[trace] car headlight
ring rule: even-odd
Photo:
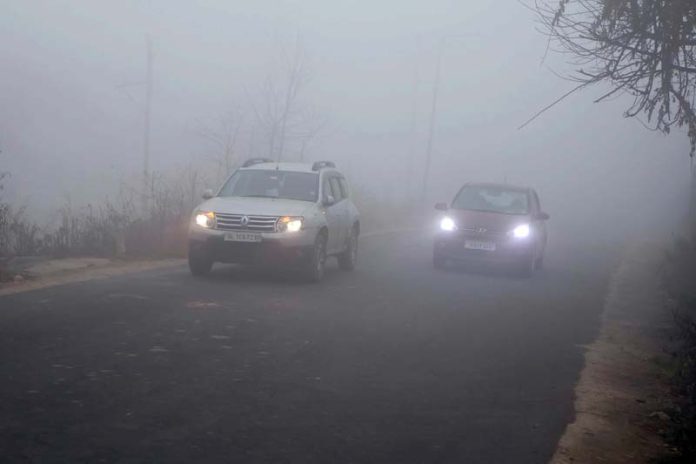
[[[215,213],[211,212],[198,212],[195,216],[195,221],[198,226],[205,228],[213,228],[215,225]]]
[[[303,222],[303,218],[301,217],[284,216],[279,219],[277,225],[277,232],[299,232],[302,228]]]
[[[523,225],[519,225],[513,229],[509,234],[515,238],[525,238],[529,237],[531,232],[530,225],[528,224],[521,224]]]
[[[441,230],[448,231],[454,231],[458,228],[455,222],[452,218],[448,217],[444,217],[440,222],[440,226]]]

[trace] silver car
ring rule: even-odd
[[[264,159],[251,159],[231,175],[218,192],[206,191],[203,202],[194,210],[189,231],[189,268],[195,276],[208,274],[215,262],[238,263],[268,267],[298,269],[308,281],[318,282],[323,278],[327,256],[337,256],[341,270],[353,270],[356,263],[360,225],[359,214],[351,199],[348,183],[332,162],[323,161],[310,164],[298,163],[279,163]]]

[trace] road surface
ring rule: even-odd
[[[493,272],[435,271],[431,265],[431,243],[425,233],[403,232],[362,238],[359,268],[353,273],[340,272],[333,264],[321,285],[307,285],[289,278],[242,272],[233,266],[218,266],[207,279],[194,279],[183,266],[60,286],[0,297],[0,462],[68,462],[151,463],[234,462],[253,463],[543,463],[550,458],[565,427],[573,418],[573,389],[582,367],[583,349],[597,334],[604,293],[617,253],[611,248],[551,241],[545,269],[529,280]]]

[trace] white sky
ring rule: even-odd
[[[75,0],[4,0],[0,20],[0,166],[13,171],[8,196],[39,210],[67,196],[94,201],[113,191],[118,180],[136,175],[142,159],[142,86],[119,87],[144,80],[146,34],[151,35],[155,50],[152,149],[153,166],[159,170],[206,162],[212,148],[199,136],[195,128],[246,102],[266,75],[275,71],[280,50],[290,48],[298,34],[309,58],[312,79],[304,94],[328,120],[327,127],[311,149],[311,157],[337,159],[349,172],[355,185],[380,195],[399,196],[420,178],[438,40],[450,36],[443,54],[442,82],[435,136],[432,197],[447,198],[464,180],[508,180],[537,186],[552,208],[570,200],[588,205],[614,204],[623,211],[634,201],[663,205],[645,192],[652,191],[671,201],[687,179],[688,141],[680,133],[667,138],[644,130],[638,122],[621,118],[626,99],[599,105],[590,102],[602,89],[588,90],[569,98],[523,131],[516,128],[531,115],[569,89],[572,84],[555,77],[547,67],[567,73],[561,57],[552,54],[542,66],[546,39],[535,31],[534,16],[516,1],[312,0],[295,1]],[[591,184],[591,192],[577,194]]]

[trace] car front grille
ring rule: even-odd
[[[263,232],[274,232],[276,229],[276,224],[279,218],[275,216],[241,215],[216,213],[217,229],[222,230],[243,230]],[[246,225],[242,224],[246,221]]]
[[[479,228],[475,227],[469,228],[462,228],[458,231],[464,236],[470,238],[493,239],[506,237],[506,233],[502,232],[498,230],[491,230],[483,227]]]

